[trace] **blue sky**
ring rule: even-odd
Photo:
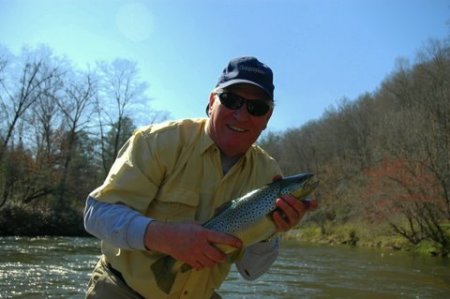
[[[151,108],[170,111],[171,118],[203,117],[206,103],[221,71],[231,58],[244,55],[254,55],[274,70],[276,109],[269,125],[269,130],[278,131],[300,126],[310,120],[318,119],[326,109],[336,105],[342,98],[355,99],[365,92],[373,92],[395,68],[396,60],[403,57],[414,63],[417,52],[425,47],[430,39],[443,40],[449,36],[450,1],[446,0],[224,0],[175,0],[135,1],[113,0],[0,0],[0,43],[17,55],[25,44],[32,47],[45,43],[58,55],[64,55],[81,68],[100,60],[111,61],[116,58],[125,58],[137,62],[142,79],[149,83],[148,95],[152,98]]]

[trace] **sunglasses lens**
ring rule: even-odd
[[[270,106],[266,103],[264,101],[258,100],[247,100],[247,108],[249,113],[255,116],[262,116],[266,114],[270,108]]]
[[[244,100],[240,97],[231,93],[224,92],[224,93],[219,94],[219,98],[221,103],[226,107],[233,110],[236,110],[241,108],[244,102]]]
[[[237,110],[241,108],[245,101],[248,113],[254,116],[263,116],[268,112],[270,108],[269,104],[262,100],[245,100],[238,95],[231,93],[227,92],[223,92],[218,94],[220,101],[223,105],[229,109],[233,110]]]

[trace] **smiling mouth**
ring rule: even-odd
[[[236,127],[231,125],[227,125],[227,127],[231,130],[236,132],[241,133],[248,131],[248,130]]]

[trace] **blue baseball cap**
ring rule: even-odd
[[[224,88],[236,84],[245,83],[254,85],[264,90],[272,101],[273,99],[274,89],[273,80],[273,72],[268,66],[260,62],[257,58],[249,56],[232,59],[224,69],[220,77],[216,86],[218,88]]]
[[[267,65],[261,62],[257,58],[250,56],[241,57],[232,59],[225,68],[224,68],[216,86],[216,88],[224,88],[236,84],[245,83],[254,85],[264,90],[271,100],[273,101],[274,96],[273,72]],[[208,115],[209,103],[206,108],[206,113]]]

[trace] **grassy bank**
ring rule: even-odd
[[[411,243],[405,238],[390,231],[388,227],[384,227],[368,228],[367,226],[359,224],[347,224],[343,225],[329,224],[323,227],[309,224],[301,226],[286,233],[284,237],[287,239],[292,239],[315,243],[335,245],[336,244],[342,244],[350,246],[358,246],[378,248],[407,251],[436,256],[450,256],[441,245],[426,239],[415,245]]]

